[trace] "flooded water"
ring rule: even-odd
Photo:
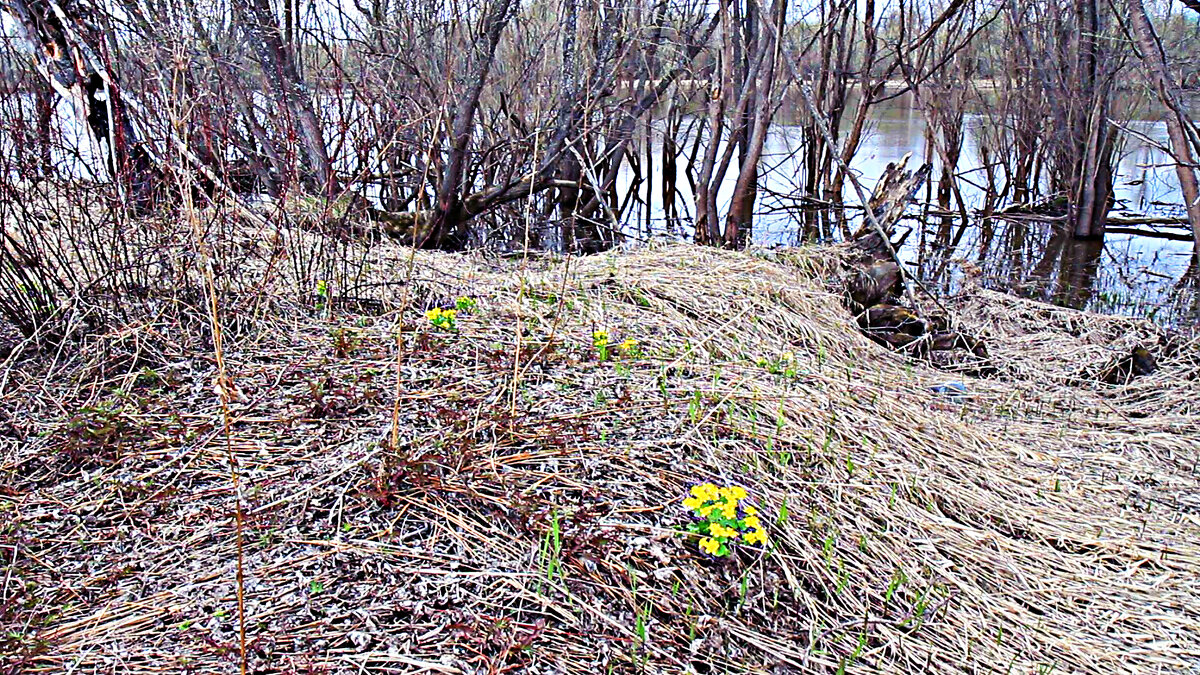
[[[963,227],[959,217],[920,216],[921,208],[914,205],[901,227],[913,229],[900,253],[916,275],[945,292],[954,292],[968,275],[986,287],[1013,292],[1062,305],[1108,313],[1142,316],[1170,324],[1200,323],[1200,309],[1194,289],[1177,287],[1191,260],[1192,242],[1109,232],[1103,243],[1075,241],[1061,235],[1054,222],[973,219]],[[1170,156],[1161,149],[1168,144],[1166,125],[1158,119],[1128,121],[1118,162],[1113,215],[1165,217],[1184,217],[1182,195]],[[774,127],[766,143],[762,186],[752,237],[754,244],[765,246],[800,244],[804,227],[795,197],[803,185],[800,127],[781,124]],[[927,159],[925,116],[902,97],[874,109],[862,146],[850,165],[869,193],[888,165],[911,153],[910,168],[928,160],[934,165],[933,180],[940,176],[941,163],[935,150]],[[979,141],[987,116],[967,114],[964,120],[964,138],[958,166],[959,187],[969,214],[985,205]],[[629,217],[631,235],[650,238],[671,229],[662,211],[661,178],[653,176],[650,189],[639,188],[650,209],[637,203]],[[732,169],[718,192],[718,210],[724,213],[737,176]],[[690,210],[693,198],[688,183],[680,177],[676,201]],[[681,221],[673,231],[676,236],[691,236],[689,213],[681,212]],[[1162,231],[1189,236],[1187,226],[1154,226]],[[844,200],[853,206],[860,202],[848,183]],[[627,169],[621,175],[621,189],[627,189],[634,177]]]

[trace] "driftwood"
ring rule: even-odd
[[[925,164],[915,170],[906,170],[909,157],[905,156],[899,163],[890,163],[867,203],[874,222],[864,223],[853,236],[851,245],[854,251],[850,273],[846,285],[849,304],[863,333],[879,344],[920,354],[936,351],[963,350],[973,355],[979,364],[978,371],[989,371],[987,346],[980,339],[952,330],[948,316],[925,316],[905,292],[905,272],[895,252],[900,244],[892,241],[895,236],[895,225],[929,176],[931,165]]]
[[[894,226],[930,175],[931,165],[925,164],[914,171],[906,170],[907,162],[911,155],[907,154],[897,163],[888,163],[884,175],[874,189],[867,204],[879,226],[878,230],[867,221],[852,235],[858,246],[879,255],[883,254],[887,248],[879,237],[880,229],[890,237],[894,234]]]

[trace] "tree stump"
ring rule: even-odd
[[[853,254],[846,284],[847,302],[864,334],[883,346],[925,356],[934,351],[962,350],[972,355],[972,367],[982,373],[993,371],[984,341],[952,329],[949,316],[925,316],[918,307],[908,306],[905,301],[906,275],[900,260],[892,255],[903,242],[904,237],[894,244],[896,224],[930,174],[931,166],[927,163],[914,170],[906,169],[910,154],[899,162],[889,164],[871,196],[868,205],[879,227],[867,220],[853,235],[850,244]]]

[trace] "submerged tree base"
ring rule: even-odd
[[[541,257],[512,264],[485,257],[416,252],[411,279],[397,278],[412,251],[384,243],[369,248],[363,287],[373,288],[384,314],[346,311],[339,288],[324,286],[309,306],[293,305],[289,284],[265,287],[257,313],[245,298],[222,308],[232,395],[230,447],[242,471],[248,652],[252,671],[358,672],[403,667],[455,674],[520,669],[571,673],[725,671],[929,673],[1005,667],[1091,673],[1180,669],[1200,661],[1200,524],[1191,517],[1200,483],[1193,469],[1200,424],[1200,349],[1186,340],[1157,360],[1158,372],[1118,387],[1095,382],[1110,357],[1162,337],[1150,323],[1093,315],[976,289],[945,301],[971,331],[987,337],[997,374],[981,380],[882,348],[862,335],[840,301],[844,249],[816,248],[741,254],[683,245],[564,261]],[[20,353],[6,374],[10,442],[3,458],[6,551],[5,659],[19,670],[235,671],[238,650],[233,505],[203,309],[182,308],[94,336],[54,364]],[[693,516],[680,505],[693,485],[705,481],[744,488],[761,521],[768,546],[738,545],[730,557],[711,558],[684,532]],[[432,324],[424,311],[458,305],[452,326]]]

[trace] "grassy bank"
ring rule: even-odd
[[[838,252],[825,248],[752,255],[681,246],[569,260],[416,254],[407,284],[409,251],[385,245],[374,248],[370,269],[385,290],[378,308],[338,302],[336,287],[302,307],[267,289],[222,305],[230,426],[226,434],[205,310],[165,302],[162,311],[90,338],[79,348],[40,357],[15,351],[6,364],[0,548],[5,564],[2,654],[20,672],[234,672],[239,667],[235,503],[228,456],[241,467],[247,648],[251,672],[627,673],[906,672],[1180,672],[1200,665],[1200,351],[1193,341],[1160,358],[1160,372],[1118,388],[1091,379],[1113,355],[1160,338],[1150,324],[1074,312],[974,289],[949,302],[966,327],[986,338],[999,373],[985,380],[963,376],[886,351],[859,334],[834,292]],[[701,482],[744,487],[762,519],[767,545],[741,544],[716,559],[679,531],[692,520],[682,501]],[[424,310],[466,299],[451,324],[433,325]],[[967,394],[948,397],[929,388],[961,380]],[[395,311],[404,313],[398,356]]]

